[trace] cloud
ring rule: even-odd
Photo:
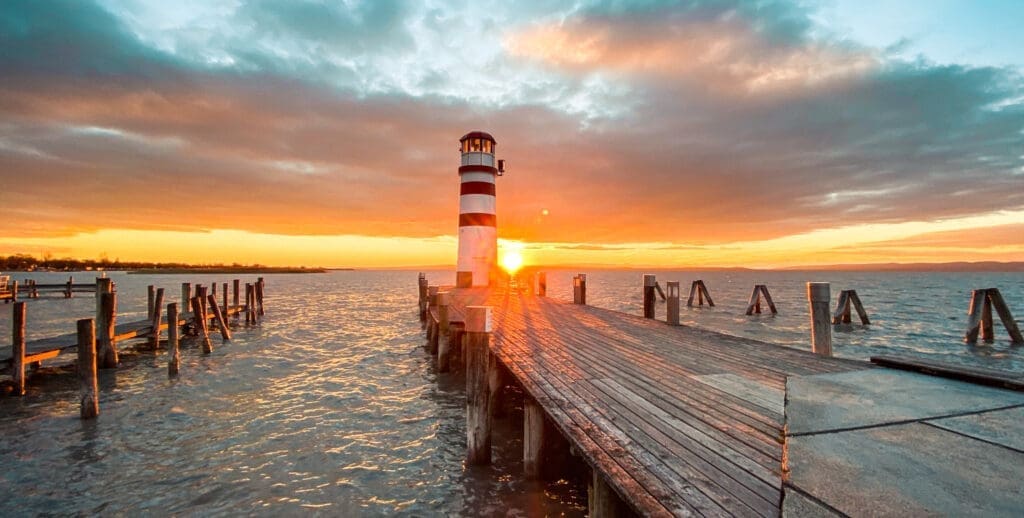
[[[511,172],[498,181],[499,226],[503,238],[614,247],[644,241],[696,247],[755,241],[852,224],[940,219],[1024,207],[1020,183],[1024,169],[1024,90],[1017,70],[898,61],[851,43],[817,35],[806,10],[787,2],[707,2],[582,5],[555,11],[540,2],[515,10],[498,4],[480,19],[468,17],[469,2],[432,9],[419,4],[367,3],[342,10],[341,4],[253,2],[210,14],[208,26],[191,19],[144,32],[155,15],[132,3],[102,9],[83,1],[47,6],[32,2],[6,2],[0,10],[0,169],[6,196],[0,211],[9,235],[56,235],[103,228],[198,230],[214,228],[288,234],[450,235],[456,229],[458,137],[473,128],[492,131]]]

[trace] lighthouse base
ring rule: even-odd
[[[473,272],[469,271],[456,271],[456,288],[471,288],[473,285]]]

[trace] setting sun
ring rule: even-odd
[[[503,269],[510,274],[516,273],[523,265],[523,256],[517,251],[508,251],[502,256],[501,263]]]

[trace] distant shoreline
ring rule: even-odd
[[[271,267],[214,267],[210,268],[196,267],[188,267],[184,268],[154,268],[129,270],[125,273],[132,275],[175,274],[222,274],[245,273],[254,274],[258,273],[269,274],[278,274],[285,273],[289,274],[298,273],[326,273],[328,269],[318,268]]]

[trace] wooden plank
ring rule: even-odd
[[[984,385],[997,387],[1020,391],[1024,391],[1024,374],[1011,372],[949,364],[926,359],[881,355],[871,357],[870,361],[875,364],[887,367],[918,372]]]

